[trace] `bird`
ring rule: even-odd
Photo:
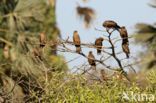
[[[88,63],[93,67],[95,68],[93,69],[96,69],[96,65],[95,58],[92,52],[93,51],[89,51],[88,58]]]
[[[125,53],[127,58],[129,58],[130,51],[129,48],[129,44],[124,42],[123,41],[122,46],[123,52]]]
[[[73,34],[73,42],[76,48],[76,52],[79,53],[81,53],[81,44],[80,35],[79,37],[78,31],[75,30]]]
[[[44,32],[40,33],[40,39],[39,37],[40,44],[40,48],[43,48],[46,44],[46,36]]]
[[[103,27],[105,27],[108,32],[110,30],[108,29],[113,29],[117,30],[121,28],[120,27],[115,21],[111,20],[106,20],[105,22],[104,20]]]
[[[97,49],[97,54],[101,54],[101,50],[103,45],[102,41],[103,43],[104,38],[100,37],[96,39],[95,42],[95,46]]]
[[[127,30],[125,26],[121,26],[123,27],[120,27],[119,31],[120,35],[123,40],[124,43],[129,42],[128,39],[128,35]]]
[[[105,81],[108,79],[106,76],[105,70],[103,69],[100,70],[101,78],[104,82]]]

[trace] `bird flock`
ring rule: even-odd
[[[125,53],[127,58],[129,58],[130,51],[129,49],[129,45],[128,34],[125,26],[119,26],[115,21],[111,20],[106,20],[102,25],[106,30],[107,34],[108,32],[110,36],[113,33],[109,31],[112,30],[114,30],[112,31],[116,30],[118,31],[122,40],[122,46],[121,44],[124,53]],[[76,52],[80,54],[81,52],[82,54],[81,44],[81,40],[79,34],[77,30],[76,29],[73,33],[73,42],[76,48]],[[100,37],[96,39],[94,45],[94,46],[97,50],[97,54],[100,55],[102,50],[103,45],[103,41],[106,40],[102,37]],[[89,51],[88,55],[87,59],[88,57],[88,62],[92,68],[93,66],[95,70],[96,68],[96,63],[95,56],[94,56],[92,51]],[[46,45],[47,39],[44,32],[42,33],[40,33],[40,39],[39,37],[40,44],[40,48],[42,48]],[[36,51],[34,48],[34,54],[35,56],[39,56],[39,52],[37,48]]]
[[[116,30],[118,31],[122,40],[122,47],[123,51],[126,55],[127,58],[129,58],[130,50],[129,51],[129,46],[128,33],[125,26],[119,26],[115,21],[111,20],[108,20],[104,21],[104,22],[102,26],[106,29],[106,32],[110,33],[110,29],[114,30],[112,31]],[[81,43],[80,36],[79,37],[78,31],[75,30],[73,34],[73,42],[76,48],[76,52],[79,53],[83,52],[82,51],[81,47]],[[102,37],[100,37],[95,40],[95,44],[94,45],[97,50],[97,54],[99,55],[101,54],[104,38]],[[88,57],[88,62],[91,67],[95,67],[93,68],[96,69],[96,63],[94,55],[93,55],[92,51],[89,51],[88,55],[87,59]]]

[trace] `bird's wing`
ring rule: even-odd
[[[97,47],[98,43],[98,39],[95,40],[95,44]]]
[[[123,49],[126,53],[130,53],[130,52],[129,48],[127,44],[123,44]]]
[[[80,45],[81,41],[80,43],[80,38],[78,34],[74,34],[73,39],[74,44],[76,45]]]

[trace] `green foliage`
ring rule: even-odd
[[[139,24],[136,25],[137,32],[136,30],[137,33],[135,37],[135,40],[136,42],[145,44],[149,47],[148,48],[156,49],[156,48],[154,48],[155,43],[156,39],[155,35],[156,31],[156,28],[152,25],[141,23]]]
[[[148,69],[155,68],[156,64],[156,35],[155,37],[156,33],[156,28],[155,24],[151,25],[151,24],[142,23],[138,23],[136,26],[137,32],[136,30],[135,38],[135,42],[140,44],[144,46],[145,48],[146,46],[146,51],[144,53],[141,53],[141,55],[143,54],[142,59],[143,60],[143,64],[142,67]],[[153,2],[149,4],[151,7],[155,8],[156,6],[155,7],[156,1],[154,0],[153,1]]]
[[[33,93],[32,92],[32,96],[36,97],[35,101],[37,102],[41,101],[44,103],[89,103],[134,103],[138,102],[134,100],[127,100],[123,98],[122,99],[123,93],[123,92],[127,92],[130,96],[130,92],[133,92],[137,94],[151,94],[155,96],[156,96],[156,90],[155,92],[156,86],[155,87],[156,79],[156,71],[154,70],[152,70],[145,73],[146,76],[144,80],[142,81],[140,81],[146,85],[147,86],[138,85],[142,83],[135,81],[131,83],[126,82],[116,79],[112,79],[106,82],[98,82],[100,81],[88,82],[88,81],[85,76],[79,75],[66,75],[66,79],[61,78],[59,77],[63,74],[61,73],[54,74],[53,78],[49,79],[49,80],[45,87],[46,92],[39,98]],[[153,103],[150,101],[143,101],[140,103]],[[136,74],[140,77],[142,76],[140,74]],[[140,78],[137,80],[141,80]]]
[[[67,70],[67,67],[63,57],[61,56],[51,56],[51,60],[52,66],[53,66],[55,70],[59,71],[63,71]]]
[[[53,72],[58,72],[58,73],[62,71],[66,72],[67,68],[67,67],[63,59],[63,57],[57,56],[55,58],[57,45],[53,46],[52,47],[49,43],[45,48],[39,48],[39,35],[42,31],[43,32],[45,33],[48,40],[48,41],[52,42],[57,39],[56,38],[60,36],[58,28],[56,26],[55,7],[48,5],[46,1],[42,0],[1,0],[0,3],[0,69],[1,67],[0,72],[2,74],[0,77],[1,87],[9,87],[9,85],[14,85],[12,84],[17,83],[18,87],[22,89],[21,91],[17,89],[16,90],[17,94],[22,92],[23,96],[21,98],[22,100],[25,99],[25,101],[32,101],[35,97],[31,98],[30,95],[32,91],[36,94],[40,93],[40,94],[36,96],[42,95],[43,89],[39,87],[41,86],[42,87],[46,83],[47,83],[47,79],[53,77]],[[10,88],[6,88],[4,92],[0,92],[0,96],[4,95],[7,97],[3,97],[9,101],[11,99],[4,94],[8,93],[11,86],[10,87]],[[40,53],[41,58],[35,56],[34,53],[34,49],[37,48]],[[8,80],[12,82],[5,82],[5,80]],[[5,58],[5,55],[8,55],[8,58]],[[53,60],[50,59],[54,56]],[[12,93],[9,93],[13,97]],[[43,80],[45,80],[46,78],[46,82]],[[4,47],[7,46],[7,48]]]
[[[150,69],[155,67],[156,65],[156,36],[155,36],[156,34],[156,30],[155,25],[153,25],[142,23],[140,23],[136,25],[136,29],[137,29],[135,36],[135,42],[140,44],[144,46],[145,48],[146,46],[146,52],[145,50],[144,54],[142,58],[143,62],[143,67],[147,68],[145,69]]]

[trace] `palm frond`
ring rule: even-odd
[[[147,5],[151,6],[152,8],[156,8],[156,0],[152,0],[152,2]]]

